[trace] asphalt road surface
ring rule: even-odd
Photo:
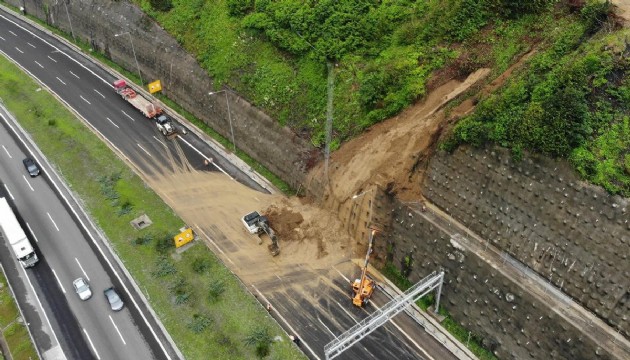
[[[167,173],[177,167],[191,167],[198,170],[223,171],[243,184],[260,191],[265,190],[193,134],[168,139],[161,135],[154,124],[116,94],[111,86],[114,77],[61,42],[21,22],[17,17],[0,12],[0,51],[19,64],[83,117],[86,122],[137,169],[148,174]],[[296,273],[277,280],[255,284],[254,292],[260,300],[273,302],[274,309],[273,315],[288,332],[298,334],[302,339],[302,349],[310,358],[323,359],[323,346],[388,301],[383,294],[376,294],[372,304],[366,309],[353,308],[350,301],[349,283],[341,274],[353,274],[359,270],[349,262],[346,269],[325,271],[302,268],[296,269]],[[389,323],[373,333],[341,355],[339,359],[449,359],[454,357],[406,315],[402,314]],[[311,280],[321,278],[323,285],[298,291],[292,286],[301,278]],[[213,166],[206,166],[203,160],[214,159]]]
[[[0,196],[5,197],[14,207],[40,258],[40,262],[33,268],[23,269],[13,257],[7,243],[3,241],[0,245],[7,248],[0,257],[13,285],[25,300],[20,302],[42,355],[48,354],[51,358],[64,358],[59,355],[62,351],[67,359],[138,359],[167,358],[144,322],[126,284],[119,277],[120,269],[115,269],[110,258],[106,257],[102,246],[86,235],[86,230],[68,210],[68,204],[63,201],[53,183],[58,181],[44,164],[42,174],[32,179],[26,172],[21,160],[32,153],[21,141],[15,141],[13,130],[7,126],[6,116],[0,112],[2,124],[0,128],[0,177],[1,182]],[[118,312],[111,311],[102,291],[112,285],[116,287],[125,302],[125,308]],[[74,291],[72,281],[81,276],[90,282],[93,297],[83,302]]]

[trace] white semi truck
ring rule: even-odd
[[[13,211],[5,198],[0,198],[0,233],[5,240],[8,240],[14,254],[20,263],[25,268],[33,267],[39,260],[31,244],[24,231],[20,225]]]

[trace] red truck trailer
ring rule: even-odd
[[[162,113],[161,107],[142,96],[137,93],[134,89],[127,85],[125,80],[122,79],[114,81],[113,85],[116,92],[124,99],[137,109],[144,114],[147,118],[152,119],[156,116]]]

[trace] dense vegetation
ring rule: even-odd
[[[628,58],[630,48],[626,40],[629,31],[601,32],[591,37],[598,29],[609,30],[613,24],[606,21],[609,8],[608,4],[590,3],[579,12],[579,20],[562,27],[562,31],[554,31],[549,40],[549,46],[532,58],[519,75],[515,77],[499,92],[481,102],[474,113],[457,124],[452,138],[444,145],[448,150],[463,142],[480,146],[490,141],[512,149],[515,158],[520,158],[524,150],[539,152],[550,156],[568,158],[583,177],[615,194],[630,196],[630,65]]]
[[[552,0],[539,0],[524,3],[510,0],[383,1],[369,0],[322,1],[268,0],[137,0],[146,12],[155,18],[207,69],[218,85],[227,84],[284,124],[311,138],[314,145],[322,146],[325,114],[327,63],[335,63],[334,145],[360,132],[367,127],[400,111],[426,92],[428,80],[433,72],[449,64],[456,64],[458,75],[465,75],[480,66],[491,65],[503,69],[531,45],[522,38],[543,32],[538,18],[531,13],[547,14]],[[476,35],[485,28],[483,38]]]
[[[387,1],[365,0],[323,1],[268,0],[138,0],[145,11],[157,19],[189,51],[194,54],[219,85],[225,84],[235,89],[278,120],[311,139],[314,146],[321,146],[324,139],[327,63],[335,64],[333,147],[371,125],[395,114],[425,94],[432,75],[438,83],[454,76],[462,77],[481,67],[491,67],[496,75],[505,70],[523,54],[535,48],[536,54],[522,73],[500,92],[482,101],[474,114],[460,122],[445,148],[451,149],[462,143],[480,145],[491,142],[511,148],[517,158],[526,150],[570,159],[582,176],[614,193],[630,196],[630,162],[627,112],[628,86],[624,45],[619,42],[623,34],[598,35],[610,29],[610,4],[597,0],[578,1],[546,0],[527,1],[501,0]],[[620,43],[610,47],[604,46],[609,42]]]

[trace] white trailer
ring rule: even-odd
[[[33,248],[24,231],[20,225],[13,211],[5,198],[0,198],[0,231],[2,236],[9,241],[11,247],[20,264],[25,268],[33,267],[39,260]]]

